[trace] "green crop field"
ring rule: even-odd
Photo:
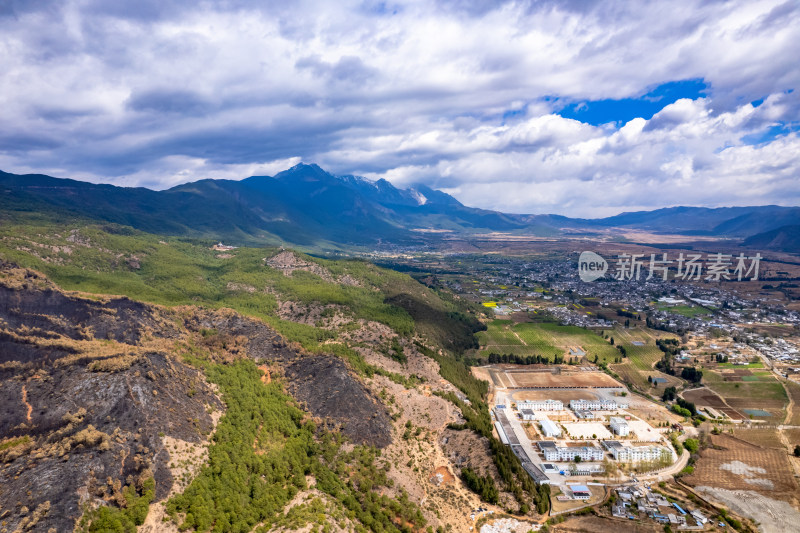
[[[495,320],[488,325],[488,330],[477,335],[481,346],[479,353],[485,355],[492,352],[500,354],[508,353],[519,355],[568,356],[571,347],[580,347],[592,361],[596,354],[601,360],[619,356],[618,350],[595,332],[575,326],[565,326],[553,323],[525,323],[513,324],[507,320]]]
[[[697,306],[685,305],[669,306],[663,305],[659,305],[658,308],[665,311],[691,318],[706,315],[710,315],[712,312],[705,308]]]
[[[765,368],[762,362],[749,363],[746,365],[736,365],[732,363],[728,362],[729,363],[720,363],[716,366],[719,368],[731,368],[750,369],[757,368],[755,369]]]
[[[771,421],[782,422],[785,415],[785,407],[789,400],[783,385],[772,376],[743,376],[741,381],[725,381],[725,377],[721,374],[704,368],[703,382],[712,390],[725,399],[727,403],[741,412],[745,409],[755,409],[767,411],[771,416],[767,418]]]
[[[507,320],[495,320],[488,325],[487,331],[480,332],[477,334],[479,342],[482,346],[504,348],[519,346],[523,346],[522,342],[509,329],[513,321]]]
[[[669,386],[676,386],[683,382],[679,378],[665,374],[654,369],[654,364],[662,358],[663,353],[656,345],[656,339],[663,338],[676,338],[671,334],[639,327],[629,329],[618,327],[611,331],[605,332],[615,339],[615,344],[625,347],[627,356],[622,363],[612,365],[611,368],[620,375],[623,380],[641,390],[650,391],[662,390]],[[663,378],[667,381],[654,387],[648,380],[648,376]],[[634,345],[633,342],[640,342],[644,345]]]

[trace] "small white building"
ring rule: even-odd
[[[695,519],[696,523],[702,525],[707,523],[708,522],[708,518],[703,515],[699,510],[694,510],[690,512],[691,516]]]
[[[572,493],[573,499],[582,500],[589,500],[591,497],[591,492],[589,488],[585,485],[568,485],[568,487]]]
[[[561,431],[557,424],[547,418],[540,421],[540,425],[543,433],[545,437],[558,437],[561,435]]]
[[[564,407],[562,402],[556,400],[549,399],[545,400],[536,400],[520,402],[516,403],[519,410],[527,409],[535,411],[561,411]]]
[[[531,421],[532,420],[536,420],[536,417],[535,412],[529,409],[521,409],[519,410],[520,418],[523,420]]]
[[[610,417],[610,424],[612,431],[616,434],[620,436],[628,436],[630,432],[629,426],[627,422],[624,418],[620,417]]]

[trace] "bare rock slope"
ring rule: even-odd
[[[201,372],[180,357],[199,347],[220,363],[245,357],[281,368],[288,381],[289,391],[316,417],[343,430],[354,442],[386,446],[390,439],[391,424],[386,409],[337,357],[303,354],[263,323],[226,310],[210,311],[193,308],[164,309],[123,298],[100,298],[63,292],[38,273],[0,263],[0,523],[9,531],[20,529],[70,531],[86,507],[122,501],[124,486],[140,485],[151,476],[155,481],[157,501],[166,498],[175,481],[170,470],[170,452],[165,442],[173,439],[196,444],[206,443],[213,429],[215,417],[225,406]]]

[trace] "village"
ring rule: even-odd
[[[535,483],[551,485],[551,511],[545,524],[530,524],[533,531],[563,516],[586,510],[640,527],[648,525],[673,530],[735,529],[736,520],[723,517],[710,500],[720,501],[754,518],[752,508],[733,500],[725,490],[761,490],[752,500],[784,519],[797,512],[783,506],[784,490],[795,491],[800,477],[800,462],[792,456],[793,436],[800,434],[800,419],[790,405],[800,399],[800,307],[789,304],[796,295],[788,282],[741,285],[666,281],[662,279],[580,281],[575,262],[557,257],[539,260],[493,256],[452,256],[435,258],[419,253],[411,263],[418,267],[439,264],[427,281],[450,289],[485,312],[487,331],[478,334],[480,347],[469,354],[475,359],[474,375],[490,383],[491,414],[497,439],[511,448]],[[481,532],[516,531],[498,518],[484,516]]]

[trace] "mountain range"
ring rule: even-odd
[[[800,224],[800,207],[765,206],[712,208],[696,207],[673,207],[649,211],[630,212],[600,219],[580,219],[554,215],[511,214],[465,206],[452,196],[421,184],[401,189],[382,179],[377,181],[351,175],[336,176],[313,164],[299,164],[274,176],[253,176],[242,180],[206,179],[160,191],[91,183],[36,174],[18,175],[0,171],[0,207],[6,212],[29,212],[80,217],[96,221],[116,223],[153,233],[226,240],[235,243],[282,243],[305,247],[372,246],[389,242],[401,245],[440,238],[442,234],[467,236],[475,233],[502,232],[554,237],[578,233],[589,234],[614,228],[696,236],[709,236],[741,240],[747,245],[771,247],[785,251],[798,251],[797,229]]]

